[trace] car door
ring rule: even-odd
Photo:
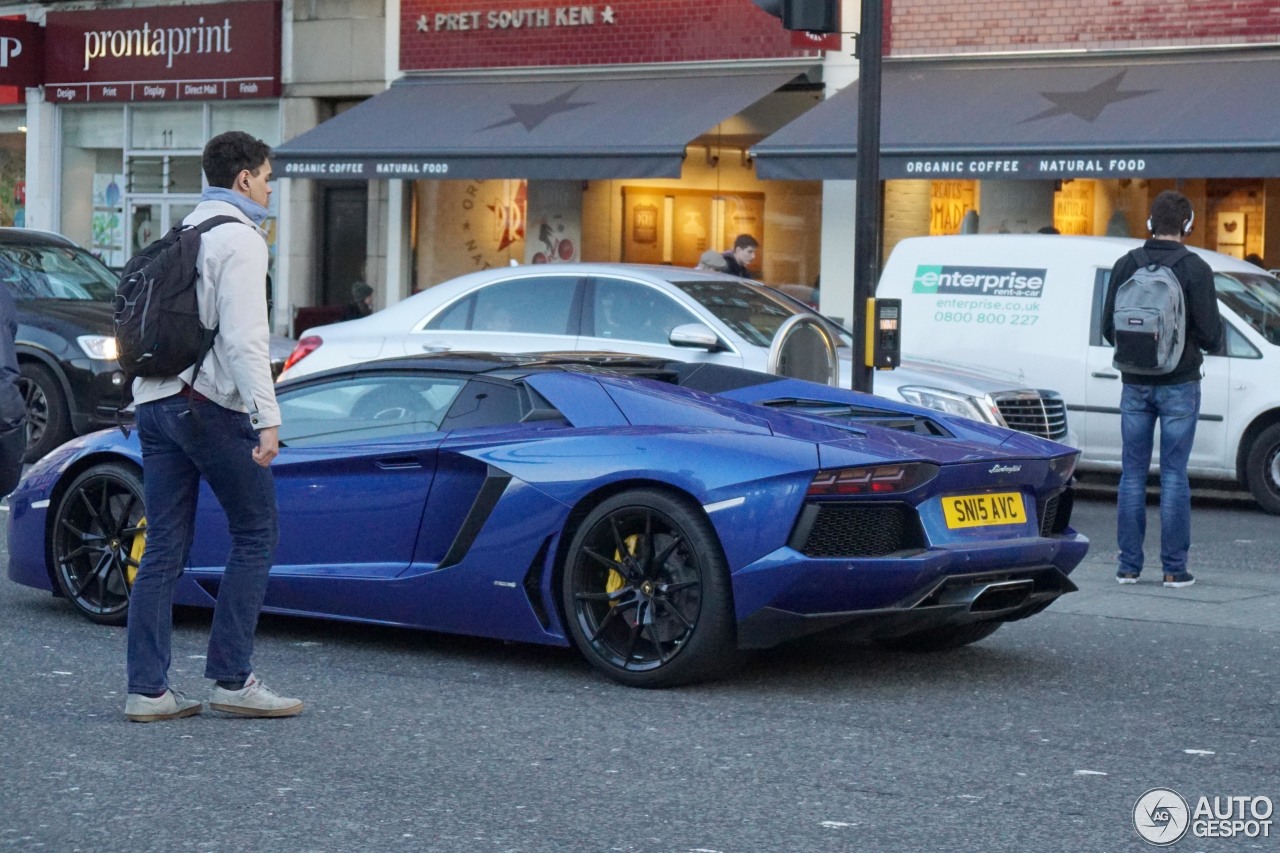
[[[1099,270],[1095,282],[1088,351],[1085,406],[1077,423],[1078,434],[1087,460],[1119,465],[1122,457],[1120,402],[1122,387],[1121,374],[1111,363],[1115,349],[1103,339],[1101,331],[1102,311],[1110,270]],[[1222,468],[1227,429],[1231,360],[1225,349],[1222,354],[1205,354],[1202,368],[1201,408],[1189,464],[1190,468]],[[1158,460],[1158,449],[1153,455],[1153,466]]]
[[[446,375],[361,372],[292,389],[280,396],[282,418],[280,454],[272,464],[279,512],[280,541],[276,549],[266,605],[273,608],[307,612],[350,613],[351,596],[341,580],[392,578],[403,572],[413,556],[424,507],[433,482],[439,446],[444,436],[439,424],[466,379]],[[226,518],[206,484],[202,484],[196,539],[191,552],[191,565],[195,573],[217,575],[222,571],[230,545]]]
[[[572,351],[576,346],[580,315],[579,276],[533,273],[489,283],[462,296],[433,315],[424,326],[408,335],[405,345],[406,354],[420,354],[424,352],[517,352]]]
[[[605,276],[594,276],[589,281],[583,295],[582,333],[577,346],[578,350],[632,353],[691,362],[709,362],[742,367],[742,358],[735,353],[726,351],[710,352],[702,348],[675,346],[669,342],[671,330],[680,325],[696,323],[712,328],[710,322],[655,286],[635,281]]]

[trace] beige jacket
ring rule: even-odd
[[[255,430],[281,425],[281,418],[270,369],[268,320],[265,287],[269,255],[264,232],[232,204],[221,201],[203,201],[183,220],[184,224],[197,224],[216,215],[231,215],[245,222],[245,226],[229,223],[215,227],[204,235],[197,262],[200,276],[197,286],[201,321],[207,327],[220,329],[196,379],[195,390],[227,409],[248,413]],[[179,392],[191,381],[192,367],[173,377],[138,377],[133,381],[134,404],[159,400]]]

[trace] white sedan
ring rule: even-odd
[[[795,316],[821,324],[837,345],[839,384],[848,388],[852,378],[852,346],[847,333],[799,302],[762,285],[731,276],[676,267],[579,263],[496,268],[461,276],[431,288],[365,318],[308,329],[287,361],[281,381],[357,362],[425,352],[493,352],[598,351],[635,353],[691,362],[709,362],[762,370],[778,367],[778,330],[795,326]],[[900,368],[874,374],[875,394],[1069,442],[1065,404],[1055,392],[1020,387],[1015,379],[991,372],[960,369],[940,363],[905,358]]]

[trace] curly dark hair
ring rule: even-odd
[[[752,236],[748,234],[740,234],[735,238],[733,245],[733,249],[757,248],[759,244],[757,240]]]
[[[1152,201],[1149,224],[1152,235],[1180,235],[1184,233],[1184,228],[1189,225],[1193,217],[1193,210],[1190,200],[1182,193],[1172,190],[1164,190]]]
[[[209,185],[228,189],[232,187],[236,177],[244,169],[256,176],[269,157],[271,149],[265,142],[241,131],[229,131],[214,137],[205,146],[202,157],[202,167]]]

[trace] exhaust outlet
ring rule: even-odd
[[[1034,582],[1031,578],[1012,581],[993,583],[985,587],[973,600],[969,612],[985,612],[998,611],[1016,608],[1024,604],[1034,590]]]

